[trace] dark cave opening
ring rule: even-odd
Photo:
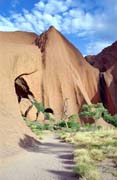
[[[35,102],[36,101],[34,95],[30,89],[27,82],[26,81],[23,77],[19,76],[15,79],[15,89],[18,100],[18,103],[20,103],[22,98],[24,98],[28,99],[31,103],[31,106],[30,104],[28,108],[27,106],[27,109],[25,113],[23,114],[26,118],[27,116],[27,115],[32,108],[33,106],[32,102]],[[47,113],[54,114],[54,112],[52,108],[48,107],[49,108],[45,108],[44,112]],[[37,118],[39,113],[37,109]],[[37,103],[39,103],[38,101]]]
[[[44,111],[44,112],[54,114],[54,112],[52,108],[46,108]]]
[[[23,77],[19,76],[15,79],[15,89],[17,96],[19,104],[22,98],[30,99],[29,100],[31,99],[29,97],[31,96],[34,100],[34,96],[29,87],[26,81]]]

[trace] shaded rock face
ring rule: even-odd
[[[117,41],[115,42],[111,45],[112,46],[107,47],[100,52],[99,54],[95,55],[90,55],[85,57],[86,60],[92,65],[100,70],[100,72],[105,72],[110,69],[113,65],[115,65],[116,62],[117,64]]]
[[[22,139],[26,136],[34,136],[26,126],[22,119],[20,111],[24,114],[30,118],[35,118],[36,110],[31,105],[29,98],[34,98],[38,101],[44,103],[45,108],[50,109],[54,112],[54,116],[57,120],[61,119],[64,111],[69,115],[76,113],[80,110],[83,103],[91,103],[91,102],[95,103],[99,102],[100,98],[98,89],[99,75],[99,71],[86,62],[80,52],[58,32],[55,28],[51,27],[48,31],[39,36],[33,33],[19,32],[0,33],[0,125],[1,129],[0,134],[0,158],[8,157],[20,151],[21,151],[20,143],[20,139]],[[64,108],[64,103],[65,99],[69,99],[68,100]]]
[[[108,109],[111,114],[115,114],[116,112],[113,102],[111,94],[108,86],[105,79],[105,74],[101,72],[99,75],[99,89],[100,99],[106,109]]]
[[[98,54],[94,56],[89,55],[84,58],[93,66],[98,69],[99,69],[100,73],[100,78],[103,73],[103,82],[100,84],[102,84],[100,88],[102,92],[102,87],[103,89],[103,99],[108,99],[108,101],[104,102],[103,102],[106,108],[107,107],[112,114],[113,114],[117,113],[117,98],[116,94],[117,86],[117,41],[112,44],[112,45],[108,47],[103,50]],[[105,91],[105,89],[106,87],[106,91]],[[108,93],[104,93],[106,92],[107,92]]]

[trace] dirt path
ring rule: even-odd
[[[24,147],[27,151],[26,153],[15,159],[12,163],[12,165],[10,162],[5,165],[1,168],[0,169],[0,180],[75,180],[77,179],[73,173],[73,165],[74,167],[73,158],[73,153],[72,155],[73,150],[73,146],[69,144],[60,142],[60,140],[58,140],[54,134],[48,134],[44,139],[41,144],[36,142],[36,140],[32,147]],[[23,142],[21,142],[22,147],[23,146]]]

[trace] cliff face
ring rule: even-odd
[[[99,81],[99,71],[86,62],[80,52],[61,35],[55,28],[51,27],[50,29],[39,36],[33,33],[19,32],[5,33],[1,32],[0,35],[0,129],[1,127],[0,136],[0,158],[4,158],[16,153],[22,149],[22,143],[27,137],[34,136],[26,126],[22,119],[21,115],[20,110],[29,117],[33,119],[35,118],[36,112],[34,108],[30,108],[31,105],[29,99],[28,101],[29,96],[33,97],[40,102],[43,102],[46,108],[49,107],[54,111],[54,115],[57,120],[59,120],[63,113],[63,107],[65,99],[67,99],[66,111],[68,115],[76,113],[80,110],[81,106],[84,102],[90,103],[91,102],[95,103],[99,101],[98,83]]]
[[[106,101],[105,105],[109,110],[112,114],[113,114],[117,113],[117,98],[116,94],[117,86],[117,40],[116,42],[112,44],[112,45],[108,47],[103,50],[98,54],[94,56],[92,56],[90,55],[85,57],[85,58],[89,63],[100,71],[103,76],[105,82],[105,86],[107,90],[107,91],[104,90],[104,92],[108,92],[107,94],[104,93],[103,96],[103,98],[109,99],[107,100]],[[105,98],[104,95],[105,94]]]
[[[48,30],[48,31],[44,33],[35,40],[36,44],[39,48],[42,54],[42,67],[43,71],[42,80],[42,100],[44,103],[46,107],[51,107],[54,111],[55,115],[58,120],[59,118],[60,120],[63,109],[64,100],[68,98],[68,103],[67,107],[69,115],[73,113],[76,113],[80,109],[83,102],[85,101],[89,103],[95,97],[94,102],[96,99],[95,95],[98,93],[97,87],[98,75],[98,70],[96,70],[92,67],[86,62],[85,61],[80,52],[72,45],[56,30],[52,27]]]
[[[26,139],[25,140],[26,137],[28,141],[28,137],[35,137],[29,129],[25,124],[22,119],[16,94],[15,89],[15,78],[21,74],[25,72],[26,73],[28,73],[36,69],[39,62],[38,60],[40,59],[41,55],[40,55],[37,47],[31,44],[34,40],[35,36],[29,33],[18,32],[12,33],[2,33],[1,31],[0,36],[0,164],[2,159],[5,160],[5,158],[14,155],[22,150],[23,143]],[[37,76],[35,72],[35,78],[38,78],[37,88],[38,88],[39,80],[38,76]],[[32,77],[30,81],[32,82],[33,80],[33,74]]]
[[[86,60],[92,65],[100,70],[100,72],[105,72],[111,68],[111,67],[117,63],[117,41],[115,42],[110,46],[103,49],[102,52],[98,53],[100,54],[94,55],[90,55],[85,57]]]

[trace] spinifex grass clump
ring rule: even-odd
[[[77,148],[74,153],[74,160],[76,165],[74,171],[80,175],[81,175],[81,178],[87,180],[99,180],[101,179],[100,176],[98,169],[97,164],[99,165],[100,162],[105,160],[108,162],[109,159],[114,163],[113,168],[111,171],[111,173],[115,176],[117,175],[115,168],[117,165],[117,130],[115,129],[110,129],[106,130],[102,129],[95,129],[95,131],[90,129],[90,131],[89,132],[86,128],[86,131],[81,131],[72,133],[68,132],[61,135],[61,138],[70,142],[74,143],[77,147]]]
[[[96,167],[88,162],[80,162],[77,164],[76,165],[74,169],[74,171],[80,175],[82,180],[101,180],[101,179],[100,175]]]
[[[92,159],[97,161],[101,161],[105,159],[105,156],[102,150],[100,149],[93,148],[92,150],[91,148],[90,155]]]

